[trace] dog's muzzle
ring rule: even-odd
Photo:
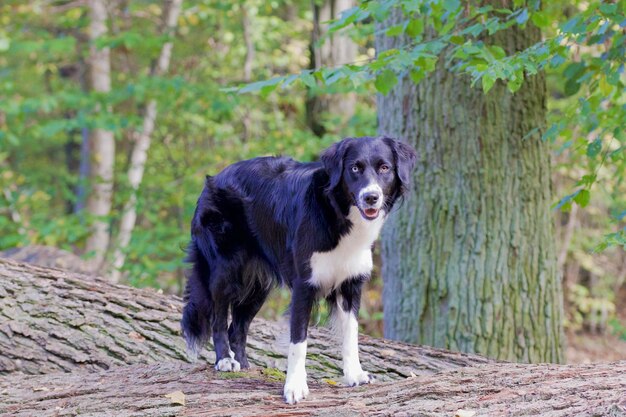
[[[372,184],[364,188],[359,192],[357,204],[364,218],[372,220],[378,217],[384,201],[383,194],[381,187],[376,184]]]

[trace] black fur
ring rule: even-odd
[[[229,356],[229,348],[234,352],[234,358],[244,367],[248,366],[245,350],[246,339],[250,323],[261,307],[273,285],[286,285],[292,289],[291,318],[291,341],[296,344],[306,338],[308,322],[314,302],[325,295],[333,305],[339,292],[346,310],[358,311],[362,284],[367,277],[353,277],[329,294],[323,294],[308,282],[311,272],[309,261],[313,253],[329,251],[336,247],[341,237],[348,233],[352,225],[347,216],[351,206],[357,205],[365,218],[365,209],[356,200],[357,190],[369,181],[377,181],[384,193],[384,210],[388,213],[398,198],[406,192],[411,170],[415,163],[415,151],[407,145],[387,137],[347,138],[322,152],[321,162],[301,163],[285,157],[262,157],[233,164],[214,177],[208,177],[198,202],[191,226],[191,241],[189,245],[187,261],[191,264],[185,294],[185,306],[181,325],[190,352],[196,355],[212,335],[216,353],[216,362]],[[360,172],[350,172],[349,166],[359,166]],[[227,322],[229,310],[233,318],[229,327]],[[393,167],[385,169],[382,163]]]

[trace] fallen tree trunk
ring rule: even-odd
[[[362,358],[365,368],[377,374],[379,380],[395,380],[352,389],[344,388],[338,383],[340,362],[337,345],[326,329],[312,329],[307,367],[312,380],[310,397],[296,406],[285,405],[281,397],[285,364],[277,336],[286,332],[278,324],[255,319],[249,344],[251,362],[258,366],[246,372],[218,373],[211,368],[212,359],[206,351],[199,364],[188,364],[178,324],[182,304],[180,299],[148,290],[133,289],[74,273],[0,260],[0,373],[0,414],[13,416],[72,415],[107,416],[238,415],[327,416],[378,415],[467,415],[626,416],[626,360],[610,364],[580,365],[524,365],[493,362],[480,357],[365,337],[361,338]]]
[[[307,415],[326,416],[511,416],[526,415],[559,416],[626,416],[626,360],[612,364],[578,365],[528,365],[495,363],[442,372],[437,374],[355,388],[345,388],[321,382],[310,384],[311,394],[307,399],[295,406],[286,405],[282,399],[282,381],[258,370],[231,374],[219,373],[206,365],[198,366],[179,363],[168,363],[157,365],[132,365],[94,373],[80,372],[31,376],[15,375],[0,378],[0,414],[15,416],[85,415],[92,416],[303,416]]]
[[[179,325],[182,305],[181,298],[160,294],[152,290],[132,288],[113,284],[84,275],[0,259],[0,374],[19,372],[29,374],[42,374],[73,371],[80,367],[90,371],[106,370],[113,366],[170,362],[188,362]],[[361,358],[366,370],[375,373],[380,380],[400,379],[413,375],[427,375],[443,370],[491,362],[479,356],[463,354],[361,336]],[[285,355],[287,348],[287,329],[276,323],[255,319],[248,342],[248,354],[251,363],[266,368],[286,369]],[[313,379],[337,377],[341,369],[340,346],[327,329],[313,328],[310,333],[307,369]],[[213,363],[214,357],[210,349],[205,349],[200,361]]]

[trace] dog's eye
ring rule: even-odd
[[[379,168],[379,172],[383,173],[387,173],[390,169],[390,166],[386,164],[382,164]]]
[[[358,165],[353,165],[351,168],[352,172],[357,173],[360,171],[360,167],[359,169]]]

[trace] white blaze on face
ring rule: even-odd
[[[284,397],[286,402],[290,404],[294,404],[305,398],[309,393],[307,382],[307,376],[305,368],[305,363],[307,347],[307,340],[295,344],[291,343],[289,347],[287,376],[284,388]]]
[[[367,186],[359,191],[358,198],[358,205],[362,208],[370,206],[365,202],[365,196],[370,193],[378,193],[378,199],[376,203],[371,207],[379,209],[381,208],[384,202],[384,197],[382,189],[378,184],[372,183]]]

